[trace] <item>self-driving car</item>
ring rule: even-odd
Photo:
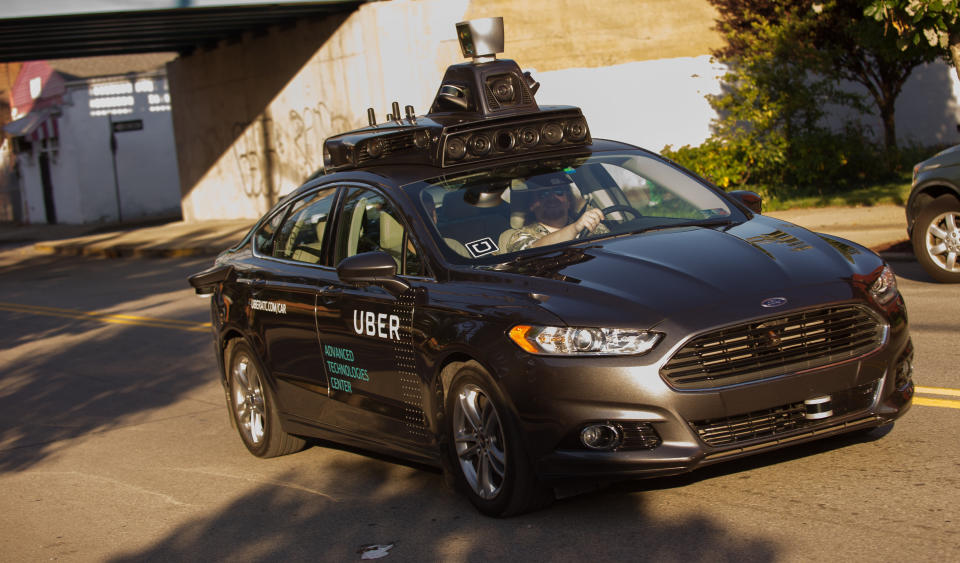
[[[892,271],[877,254],[857,244],[762,215],[760,198],[751,192],[727,193],[665,158],[625,143],[594,138],[579,108],[539,106],[534,99],[538,84],[513,61],[496,58],[503,40],[489,20],[457,24],[461,45],[472,61],[450,66],[427,115],[394,104],[387,121],[329,138],[324,145],[325,168],[276,204],[237,245],[221,253],[211,267],[189,278],[197,293],[210,296],[214,342],[228,407],[244,445],[256,456],[269,457],[300,451],[312,437],[443,468],[480,512],[500,516],[529,510],[583,484],[683,473],[703,466],[822,438],[890,424],[909,408],[913,394],[911,345],[905,306]],[[566,231],[540,220],[539,207],[561,208],[574,226],[588,213],[602,222]]]

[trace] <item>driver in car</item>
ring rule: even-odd
[[[578,210],[587,204],[577,206],[568,183],[527,190],[524,195],[528,198],[528,207],[523,226],[513,230],[506,242],[505,252],[513,252],[533,247],[545,246],[573,240],[584,230],[588,233],[604,234],[610,232],[601,222],[605,216],[599,209],[589,208],[577,217]]]

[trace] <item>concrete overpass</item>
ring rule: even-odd
[[[188,54],[199,48],[213,48],[222,41],[238,40],[245,34],[261,34],[273,26],[288,27],[300,20],[321,18],[353,10],[365,0],[287,0],[281,3],[270,3],[248,0],[135,0],[124,2],[97,0],[78,2],[71,0],[47,0],[43,2],[16,0],[5,0],[3,17],[0,21],[0,62],[7,62],[153,52],[176,52],[182,55]]]

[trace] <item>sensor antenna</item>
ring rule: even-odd
[[[411,123],[415,121],[414,107],[411,105],[406,105],[405,108],[406,117]]]
[[[394,120],[399,121],[401,120],[401,116],[399,104],[397,101],[393,101],[391,107],[392,114]]]
[[[374,109],[371,107],[367,109],[367,113],[368,121],[370,126],[376,126],[376,120],[375,113]]]

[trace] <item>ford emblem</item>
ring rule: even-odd
[[[783,297],[772,297],[768,298],[761,302],[761,306],[765,308],[772,308],[779,307],[787,303],[787,299]]]

